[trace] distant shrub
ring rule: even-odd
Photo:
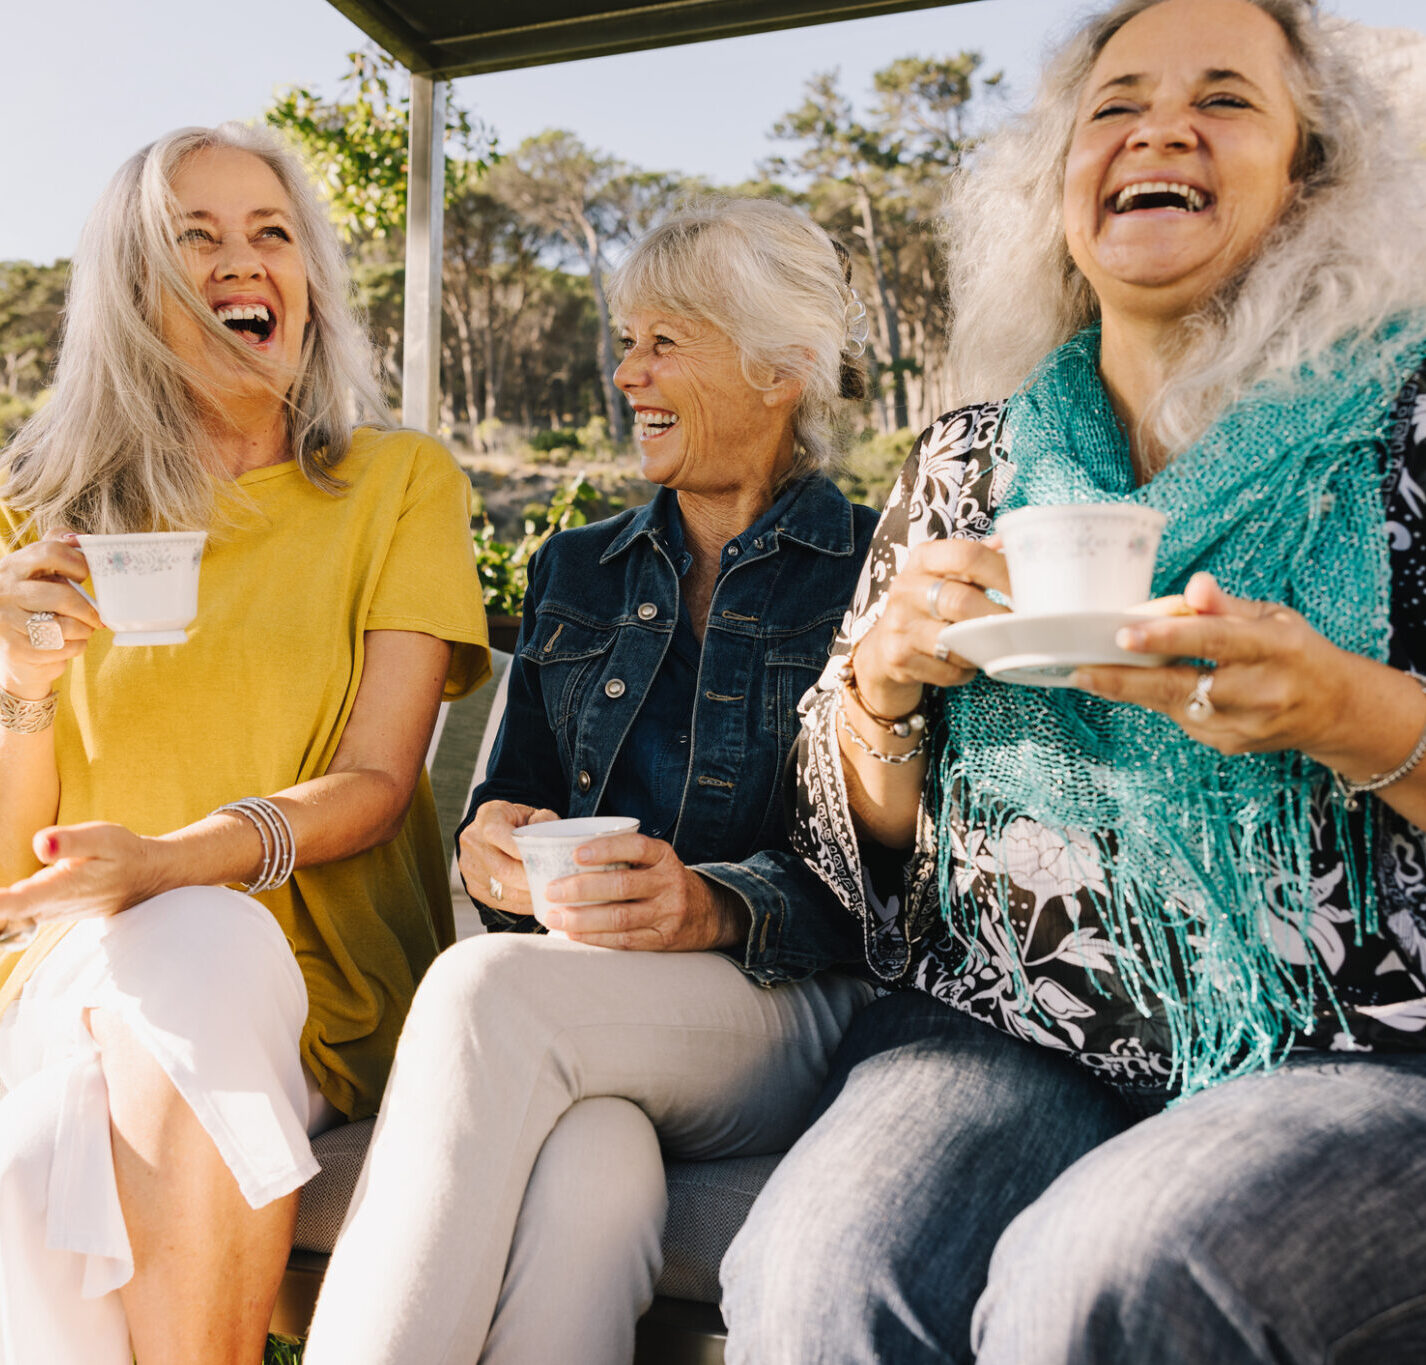
[[[0,445],[4,444],[12,438],[23,424],[38,409],[46,395],[42,395],[38,400],[0,392]]]
[[[560,449],[575,450],[580,448],[581,444],[579,431],[572,429],[552,429],[533,433],[529,438],[527,444],[536,452],[547,453]]]
[[[915,441],[917,433],[908,428],[888,433],[867,432],[853,445],[836,476],[836,482],[849,499],[879,508],[884,504]]]
[[[577,430],[576,435],[579,448],[584,451],[602,454],[613,454],[615,449],[611,440],[608,420],[601,414],[596,414],[584,425]]]

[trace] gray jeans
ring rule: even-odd
[[[776,1170],[723,1263],[729,1365],[928,1365],[975,1360],[980,1365],[1420,1365],[1426,1348],[1426,1054],[1299,1053],[1274,1072],[1233,1079],[1148,1118],[1060,1053],[1006,1036],[917,992],[875,1000],[851,1025],[809,1132]]]
[[[584,1365],[628,1365],[635,1323],[659,1274],[665,1187],[659,1147],[685,1159],[783,1151],[801,1132],[844,1029],[871,989],[835,975],[773,988],[758,986],[722,955],[617,952],[542,936],[503,934],[465,940],[443,954],[422,981],[404,1031],[364,1172],[330,1265],[304,1358],[308,1365],[421,1365],[579,1361]]]

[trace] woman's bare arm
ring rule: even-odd
[[[362,680],[342,739],[327,774],[270,796],[292,825],[298,866],[312,866],[349,857],[394,837],[402,824],[419,776],[440,701],[451,647],[447,642],[415,632],[368,632]],[[257,878],[264,858],[260,836],[246,816],[230,811],[208,815],[176,832],[153,838],[140,837],[118,825],[98,823],[41,829],[33,841],[42,870],[0,893],[0,921],[67,915],[108,914],[175,887],[247,882]]]

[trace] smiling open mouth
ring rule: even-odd
[[[659,436],[677,424],[679,420],[678,416],[672,412],[648,410],[636,413],[635,420],[638,438],[642,440],[646,440]]]
[[[229,329],[257,342],[265,341],[272,334],[274,323],[269,309],[264,304],[224,307],[216,310],[217,319]]]
[[[1138,210],[1169,209],[1187,213],[1199,213],[1208,206],[1209,201],[1203,193],[1192,186],[1183,183],[1158,181],[1140,183],[1125,187],[1114,197],[1111,208],[1114,213],[1121,214]]]

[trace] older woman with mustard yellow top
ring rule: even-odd
[[[339,249],[295,161],[263,136],[234,125],[169,134],[123,166],[94,213],[78,253],[53,399],[0,457],[0,932],[12,951],[0,958],[0,1362],[258,1362],[291,1238],[299,1186],[314,1172],[309,1132],[375,1111],[414,986],[451,927],[445,858],[422,762],[439,704],[488,677],[486,637],[468,530],[469,484],[444,449],[416,433],[386,431]],[[80,590],[90,570],[74,533],[207,529],[197,617],[184,644],[120,647]]]

